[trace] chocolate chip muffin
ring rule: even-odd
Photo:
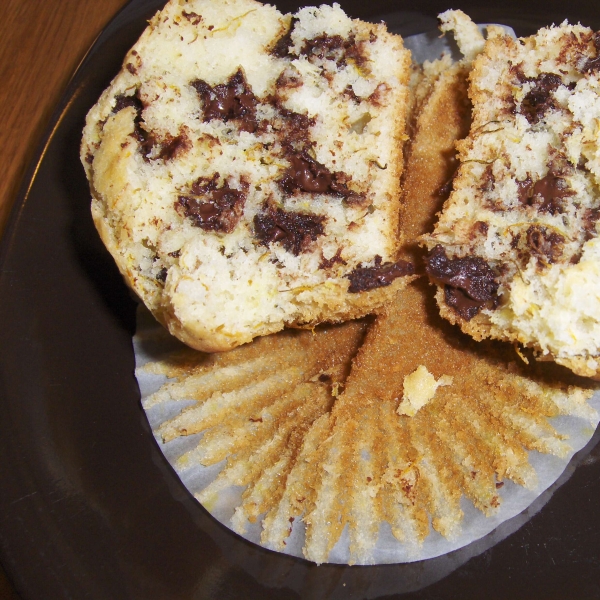
[[[458,143],[460,167],[453,183],[453,191],[432,234],[421,238],[428,249],[427,272],[438,287],[437,298],[443,315],[479,340],[490,336],[532,347],[538,360],[553,360],[586,377],[600,374],[600,241],[598,237],[600,157],[599,133],[600,113],[600,34],[580,25],[565,24],[545,28],[529,38],[514,39],[496,28],[491,28],[483,53],[475,60],[470,78],[470,97],[473,104],[473,121],[468,138]]]
[[[410,59],[400,37],[388,33],[385,27],[350,19],[337,5],[303,9],[286,16],[271,6],[248,0],[173,0],[151,20],[146,31],[125,58],[123,68],[88,115],[80,154],[91,186],[93,221],[127,282],[161,323],[190,346],[205,351],[223,351],[287,326],[308,327],[323,321],[340,321],[365,315],[391,297],[412,273],[412,265],[397,260],[399,195]]]

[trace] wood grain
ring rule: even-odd
[[[124,0],[2,0],[0,27],[0,154],[3,175],[0,179],[0,234],[4,229],[8,215],[26,168],[33,155],[53,110],[76,67],[97,35],[114,14],[125,4]]]
[[[116,12],[125,4],[127,0],[2,0],[0,27],[0,146],[0,163],[3,167],[0,179],[0,236],[4,228],[27,166],[32,158],[52,112],[76,67],[97,35]],[[0,600],[14,600],[19,598],[0,565]]]

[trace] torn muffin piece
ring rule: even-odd
[[[498,29],[491,28],[483,53],[473,62],[469,93],[473,106],[473,121],[468,138],[458,143],[460,166],[449,198],[432,233],[421,238],[429,251],[427,272],[438,287],[437,298],[443,316],[479,340],[489,337],[515,342],[534,349],[539,360],[553,360],[586,377],[600,374],[600,243],[596,226],[600,212],[600,150],[598,127],[600,116],[600,34],[580,25],[564,24],[545,28],[530,37],[515,39]]]
[[[303,8],[291,16],[252,0],[193,0],[184,4],[173,0],[151,20],[148,28],[126,57],[123,68],[88,115],[80,153],[92,190],[92,212],[97,229],[128,283],[162,324],[188,345],[204,351],[222,351],[289,326],[310,327],[322,321],[336,322],[365,315],[388,300],[414,271],[411,264],[398,260],[398,216],[410,59],[400,37],[388,33],[385,27],[350,19],[337,5]]]

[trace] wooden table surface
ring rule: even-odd
[[[4,166],[0,180],[0,236],[4,228],[27,166],[31,160],[53,110],[74,71],[88,48],[105,25],[127,1],[125,0],[1,0],[0,17],[0,145],[0,163]],[[0,600],[19,598],[0,566]]]

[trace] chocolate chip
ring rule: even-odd
[[[465,292],[458,288],[456,288],[446,285],[444,288],[444,296],[446,304],[451,307],[464,319],[468,321],[470,320],[479,313],[482,307],[481,302],[470,298]]]
[[[290,166],[283,177],[279,182],[284,191],[291,195],[297,189],[307,192],[316,193],[324,193],[332,191],[331,186],[333,180],[332,175],[325,166],[310,157],[304,150],[301,154],[289,154]]]
[[[551,229],[540,225],[531,225],[526,232],[526,244],[532,254],[544,262],[553,263],[557,261],[562,254],[565,238]]]
[[[199,24],[202,20],[202,16],[201,16],[194,12],[189,12],[189,13],[184,10],[182,12],[182,16],[186,19],[191,22],[191,24],[195,26]]]
[[[168,272],[168,269],[163,267],[158,273],[156,276],[156,280],[162,283],[164,283],[166,280]]]
[[[275,86],[278,91],[285,89],[295,89],[301,87],[303,83],[302,79],[295,72],[291,72],[285,69],[279,76],[276,81]]]
[[[140,98],[139,94],[139,90],[136,90],[134,94],[129,96],[124,94],[120,94],[115,97],[115,104],[111,113],[115,114],[126,108],[131,106],[135,108],[136,112],[140,113],[143,109],[143,105]]]
[[[350,201],[357,201],[363,197],[346,187],[350,177],[340,172],[331,173],[325,166],[314,159],[304,150],[298,153],[290,150],[287,155],[291,165],[279,181],[279,185],[286,193],[291,195],[297,190],[310,193],[325,193],[334,194],[344,197]]]
[[[533,84],[533,86],[521,103],[520,113],[524,115],[530,124],[536,124],[550,108],[556,108],[556,104],[550,94],[562,84],[562,79],[557,75],[550,73],[541,73],[538,77],[525,80]]]
[[[584,236],[585,242],[592,238],[596,236],[596,224],[600,218],[600,207],[587,209],[583,215],[582,224],[584,232]]]
[[[522,204],[534,207],[540,212],[548,213],[552,215],[564,213],[564,199],[574,194],[573,190],[570,189],[565,179],[559,176],[551,169],[545,177],[533,183],[529,177],[522,181],[516,181],[518,189],[518,199]]]
[[[348,289],[349,293],[356,293],[390,285],[396,278],[414,274],[415,270],[413,264],[406,261],[401,260],[383,263],[380,256],[376,256],[374,266],[368,267],[357,267],[347,276],[350,281],[350,285]]]
[[[159,146],[158,152],[154,152],[154,159],[170,160],[186,151],[190,148],[191,144],[188,137],[184,132],[177,136],[172,136],[168,133],[163,139],[159,140],[153,138],[154,147]]]
[[[290,27],[286,33],[281,37],[280,37],[271,51],[271,54],[279,58],[298,58],[290,53],[290,47],[293,45],[291,37],[292,32],[294,28],[295,24],[299,19],[296,17],[292,17]]]
[[[330,36],[326,34],[323,34],[305,42],[300,54],[307,57],[308,59],[315,58],[323,60],[334,60],[338,67],[344,67],[350,59],[358,66],[363,65],[367,59],[364,53],[364,43],[357,43],[353,34],[346,41],[339,35]]]
[[[497,294],[498,286],[494,272],[484,259],[475,256],[449,259],[443,247],[439,244],[430,253],[427,259],[426,272],[433,280],[446,285],[446,295],[447,303],[454,308],[465,320],[470,320],[484,307],[496,307],[499,299]]]
[[[214,231],[229,233],[235,229],[242,215],[246,197],[246,191],[231,189],[226,181],[220,188],[218,184],[219,173],[215,173],[212,178],[200,178],[191,185],[190,194],[179,196],[174,207],[187,218],[191,220],[193,225],[207,231]]]
[[[530,205],[533,192],[533,184],[532,180],[528,177],[521,181],[517,180],[515,182],[517,186],[517,195],[518,201],[522,204],[526,205]]]
[[[297,256],[310,248],[311,243],[324,233],[324,227],[325,217],[319,215],[288,211],[277,208],[269,207],[266,212],[257,214],[254,218],[254,234],[261,245],[267,246],[278,241],[288,251]]]
[[[326,58],[331,58],[336,50],[338,50],[344,46],[344,39],[339,35],[329,36],[324,34],[309,40],[306,40],[300,54],[309,57],[317,57],[321,59]]]
[[[204,122],[216,119],[224,121],[236,120],[241,131],[253,132],[257,129],[256,116],[256,106],[258,101],[245,79],[243,72],[239,69],[229,80],[226,84],[221,84],[214,87],[202,80],[195,80],[191,84],[197,91],[203,102]]]
[[[569,188],[566,180],[550,172],[543,178],[535,183],[532,190],[531,203],[541,212],[546,212],[552,215],[563,212],[563,203],[565,198],[573,195],[574,191]]]
[[[133,107],[136,111],[136,115],[134,119],[134,130],[131,135],[138,143],[140,151],[145,160],[149,160],[149,156],[154,153],[155,147],[160,144],[161,148],[155,158],[160,158],[173,157],[178,147],[187,146],[187,138],[174,143],[175,138],[169,136],[170,139],[166,140],[165,154],[161,157],[162,151],[162,142],[151,132],[146,131],[142,126],[143,121],[142,114],[144,106],[139,94],[139,89],[136,89],[133,95],[129,96],[122,94],[115,96],[115,105],[112,111],[115,114],[128,107]]]
[[[285,139],[289,147],[299,143],[307,142],[310,128],[316,123],[315,117],[311,118],[306,115],[291,111],[285,108],[276,102],[276,106],[281,120],[281,132],[282,139]]]

